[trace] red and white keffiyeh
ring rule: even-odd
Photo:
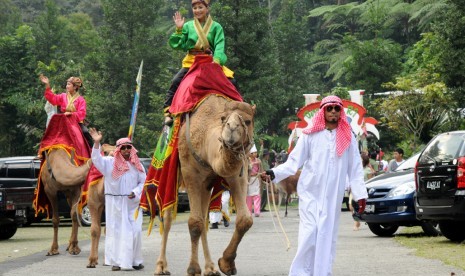
[[[345,150],[349,147],[352,137],[352,133],[350,125],[347,120],[347,117],[344,110],[342,101],[339,97],[335,96],[327,96],[321,101],[319,110],[316,114],[312,120],[312,123],[310,127],[303,130],[303,134],[309,134],[317,132],[324,130],[326,126],[325,119],[325,107],[329,105],[339,105],[341,108],[340,114],[340,118],[336,130],[336,151],[338,156],[342,156]]]
[[[130,154],[129,162],[135,166],[137,170],[142,172],[144,171],[140,161],[137,155],[137,150],[132,144],[131,140],[128,138],[122,138],[117,141],[116,146],[117,148],[114,153],[115,162],[114,163],[114,167],[112,173],[112,178],[117,179],[129,170],[129,166],[124,158],[121,153],[121,146],[126,145],[130,145],[132,146]]]

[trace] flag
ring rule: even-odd
[[[143,61],[142,59],[139,69],[138,74],[136,80],[136,90],[135,92],[133,105],[130,123],[128,137],[132,142],[133,139],[134,132],[135,128],[135,125],[138,108],[140,93],[141,82],[142,76]]]

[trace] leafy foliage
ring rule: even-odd
[[[465,99],[465,56],[464,51],[465,9],[461,0],[369,0],[365,1],[307,0],[217,0],[212,2],[210,11],[214,19],[224,26],[228,59],[227,66],[233,70],[244,100],[257,104],[256,134],[277,149],[287,148],[288,123],[296,119],[295,112],[304,104],[303,93],[335,94],[347,98],[346,90],[363,89],[367,91],[364,101],[369,116],[383,119],[378,126],[382,139],[379,143],[386,151],[398,144],[424,143],[435,133],[464,126],[464,120],[460,115]],[[84,81],[89,121],[105,132],[105,142],[112,143],[127,134],[135,86],[135,80],[140,63],[144,61],[141,95],[134,142],[142,155],[150,157],[161,127],[164,96],[174,74],[178,71],[185,53],[174,51],[167,46],[167,39],[174,30],[172,15],[178,9],[189,21],[192,17],[190,2],[182,0],[71,0],[0,0],[0,96],[1,156],[33,154],[44,130],[45,120],[43,90],[37,76],[42,73],[49,77],[55,91],[60,93],[64,81],[70,76],[80,76]],[[376,93],[394,89],[404,91],[403,96],[382,98]]]

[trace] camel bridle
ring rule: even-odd
[[[248,128],[242,115],[233,112],[233,113],[229,114],[223,121],[222,124],[222,128],[224,128],[230,117],[234,114],[236,114],[240,120],[242,128],[243,128],[247,139],[244,143],[244,141],[238,145],[236,146],[230,145],[226,143],[225,142],[221,137],[218,138],[221,143],[222,143],[223,147],[227,149],[233,153],[238,159],[242,159],[243,155],[245,155],[246,149],[249,149],[253,142],[253,139],[251,135],[248,130]]]
[[[221,137],[218,138],[222,145],[221,149],[226,149],[232,153],[238,160],[242,160],[244,164],[241,169],[240,176],[244,175],[243,174],[243,169],[245,166],[246,148],[247,150],[252,146],[253,140],[251,133],[249,133],[247,125],[243,118],[240,114],[236,114],[238,116],[247,139],[238,145],[234,147],[225,143]],[[194,158],[198,163],[204,167],[211,169],[211,166],[198,155],[192,145],[190,138],[190,116],[187,112],[185,116],[186,120],[186,132],[185,130],[186,140],[187,144]],[[225,118],[222,123],[222,128],[224,128],[226,123],[231,115],[235,114],[235,111]]]
[[[244,120],[242,116],[240,114],[236,114],[239,118],[243,129],[247,139],[244,144],[244,141],[237,146],[238,147],[233,147],[224,142],[224,141],[221,136],[218,138],[222,145],[221,149],[228,149],[237,159],[238,160],[242,160],[243,166],[242,164],[241,170],[239,175],[241,178],[244,172],[244,169],[246,166],[245,162],[246,158],[246,149],[248,151],[253,143],[253,139],[251,134],[249,133],[247,125]],[[223,127],[224,129],[226,122],[227,124],[229,117],[236,113],[231,113],[223,120],[222,125],[222,129]]]

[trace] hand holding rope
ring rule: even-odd
[[[286,241],[287,246],[286,250],[290,250],[290,242],[288,237],[281,222],[280,215],[279,217],[278,209],[276,206],[274,194],[274,186],[272,182],[271,182],[275,177],[274,172],[271,170],[266,170],[260,174],[261,179],[266,183],[267,196],[268,206],[269,210],[270,208],[270,214],[276,232],[278,232],[276,228],[276,227],[273,214],[272,215],[270,200],[269,196],[268,187],[270,187],[272,200],[275,213],[282,232]]]

